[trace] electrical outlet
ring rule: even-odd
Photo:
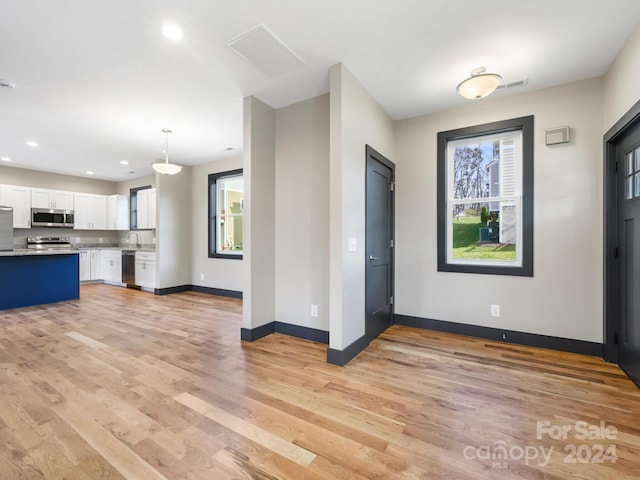
[[[496,305],[492,304],[490,308],[490,313],[492,317],[500,317],[500,305]]]
[[[204,280],[205,276],[205,274],[203,273],[201,273],[200,278],[200,280]]]
[[[318,306],[314,304],[312,304],[311,307],[311,316],[314,317],[318,317]]]
[[[105,243],[104,242],[104,241],[103,237],[99,237],[99,244]]]

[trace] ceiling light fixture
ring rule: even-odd
[[[15,83],[5,79],[0,79],[0,87],[2,88],[6,88],[15,89],[16,86]]]
[[[86,173],[88,175],[94,175],[94,172],[90,170],[87,170]]]
[[[11,158],[7,157],[1,157],[0,160],[4,161],[5,162],[10,162],[12,161]]]
[[[174,41],[178,41],[183,38],[183,34],[181,30],[177,25],[173,24],[165,24],[162,29],[163,35],[167,38]]]
[[[172,129],[165,128],[161,130],[165,133],[165,141],[164,148],[163,152],[165,156],[165,160],[163,161],[159,160],[153,163],[152,164],[153,169],[157,172],[161,174],[168,175],[173,175],[179,173],[183,167],[177,164],[169,163],[168,142],[169,134],[172,133]]]
[[[31,147],[39,147],[39,144],[37,142],[33,141],[27,141],[26,144],[27,145]]]
[[[468,99],[479,99],[487,96],[496,90],[502,79],[502,76],[492,73],[486,73],[486,67],[480,67],[471,71],[471,76],[459,84],[456,89],[460,95]]]

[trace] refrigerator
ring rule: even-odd
[[[0,251],[13,250],[13,208],[5,206],[0,206]]]

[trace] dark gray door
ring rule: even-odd
[[[394,213],[393,196],[394,164],[367,145],[366,150],[366,222],[365,317],[365,335],[372,340],[393,323],[393,250],[392,246],[393,236]]]
[[[618,167],[618,237],[619,241],[618,256],[618,277],[619,347],[619,365],[636,384],[640,386],[640,124],[624,137],[618,145],[616,158]]]

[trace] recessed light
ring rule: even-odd
[[[1,157],[0,159],[5,162],[10,162],[12,161],[11,158],[7,157]]]
[[[27,141],[26,144],[27,145],[31,147],[39,147],[39,144],[37,142],[33,141]]]
[[[162,29],[163,35],[167,38],[174,41],[178,41],[183,38],[183,34],[181,30],[177,25],[173,24],[165,24]]]
[[[235,147],[229,146],[224,149],[224,150],[228,151],[232,151],[234,148]]]
[[[91,175],[95,174],[94,173],[93,171],[89,170],[88,171],[87,169],[86,174]]]
[[[121,160],[120,163],[120,164],[124,165],[128,165],[129,163],[129,162],[125,160]]]

